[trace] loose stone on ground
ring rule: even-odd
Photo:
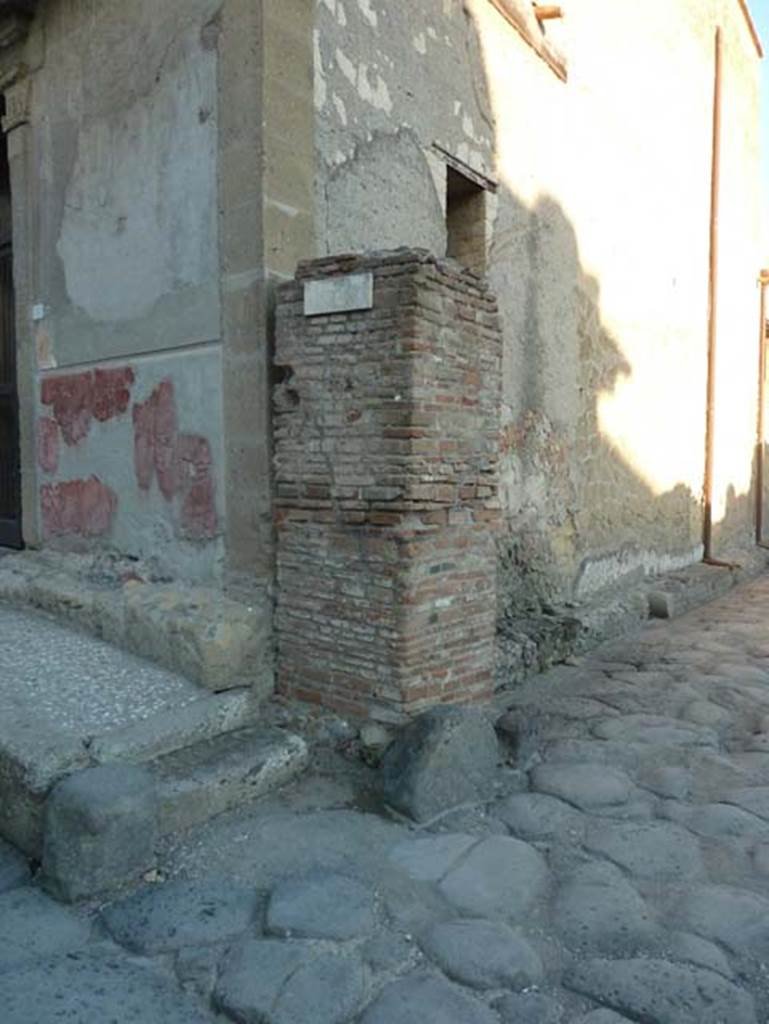
[[[487,800],[494,783],[499,760],[499,749],[495,729],[481,711],[451,707],[437,707],[423,714],[406,727],[388,748],[382,761],[382,781],[385,800],[395,808],[418,821],[426,821],[454,807],[470,802]]]

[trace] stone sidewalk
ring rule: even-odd
[[[251,1024],[661,1024],[759,1024],[769,1017],[769,575],[673,622],[659,622],[499,697],[500,730],[508,746],[487,802],[450,812],[428,826],[416,826],[387,811],[377,796],[376,775],[354,760],[355,743],[349,736],[316,750],[316,771],[287,790],[165,843],[158,870],[141,889],[103,904],[64,908],[38,891],[23,860],[6,847],[0,857],[0,1018],[4,1024],[130,1024],[198,1024],[215,1021]]]

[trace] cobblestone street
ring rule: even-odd
[[[129,1024],[201,1024],[215,1020],[267,1024],[621,1024],[755,1024],[769,1017],[769,576],[764,576],[673,622],[658,622],[498,697],[499,725],[507,757],[484,806],[465,806],[419,828],[387,810],[377,800],[374,773],[336,753],[316,758],[314,771],[286,790],[164,843],[159,870],[143,888],[104,905],[62,906],[38,890],[25,862],[7,846],[0,852],[0,1014],[3,1024]]]

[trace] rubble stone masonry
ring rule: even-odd
[[[275,389],[276,520],[278,544],[278,687],[284,693],[335,708],[345,714],[397,719],[439,702],[467,702],[487,697],[492,692],[496,609],[495,531],[499,520],[498,459],[501,342],[496,303],[481,280],[452,261],[438,260],[424,251],[404,249],[382,254],[321,259],[301,264],[294,281],[280,288],[277,309],[276,362],[281,379]],[[307,281],[324,280],[342,292],[349,274],[373,277],[373,308],[305,315],[304,290]]]

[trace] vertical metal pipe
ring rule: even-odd
[[[722,29],[718,26],[715,35],[715,64],[713,106],[710,235],[708,315],[707,383],[706,406],[705,457],[703,493],[704,504],[703,537],[704,560],[712,559],[712,513],[713,491],[715,378],[717,327],[719,210],[720,188],[721,112],[722,86]]]
[[[756,493],[755,497],[756,509],[756,543],[760,545],[764,543],[763,531],[764,451],[764,443],[765,421],[764,398],[766,370],[766,286],[769,281],[769,271],[762,269],[759,279],[760,298],[759,309],[759,353],[756,463],[755,481]]]

